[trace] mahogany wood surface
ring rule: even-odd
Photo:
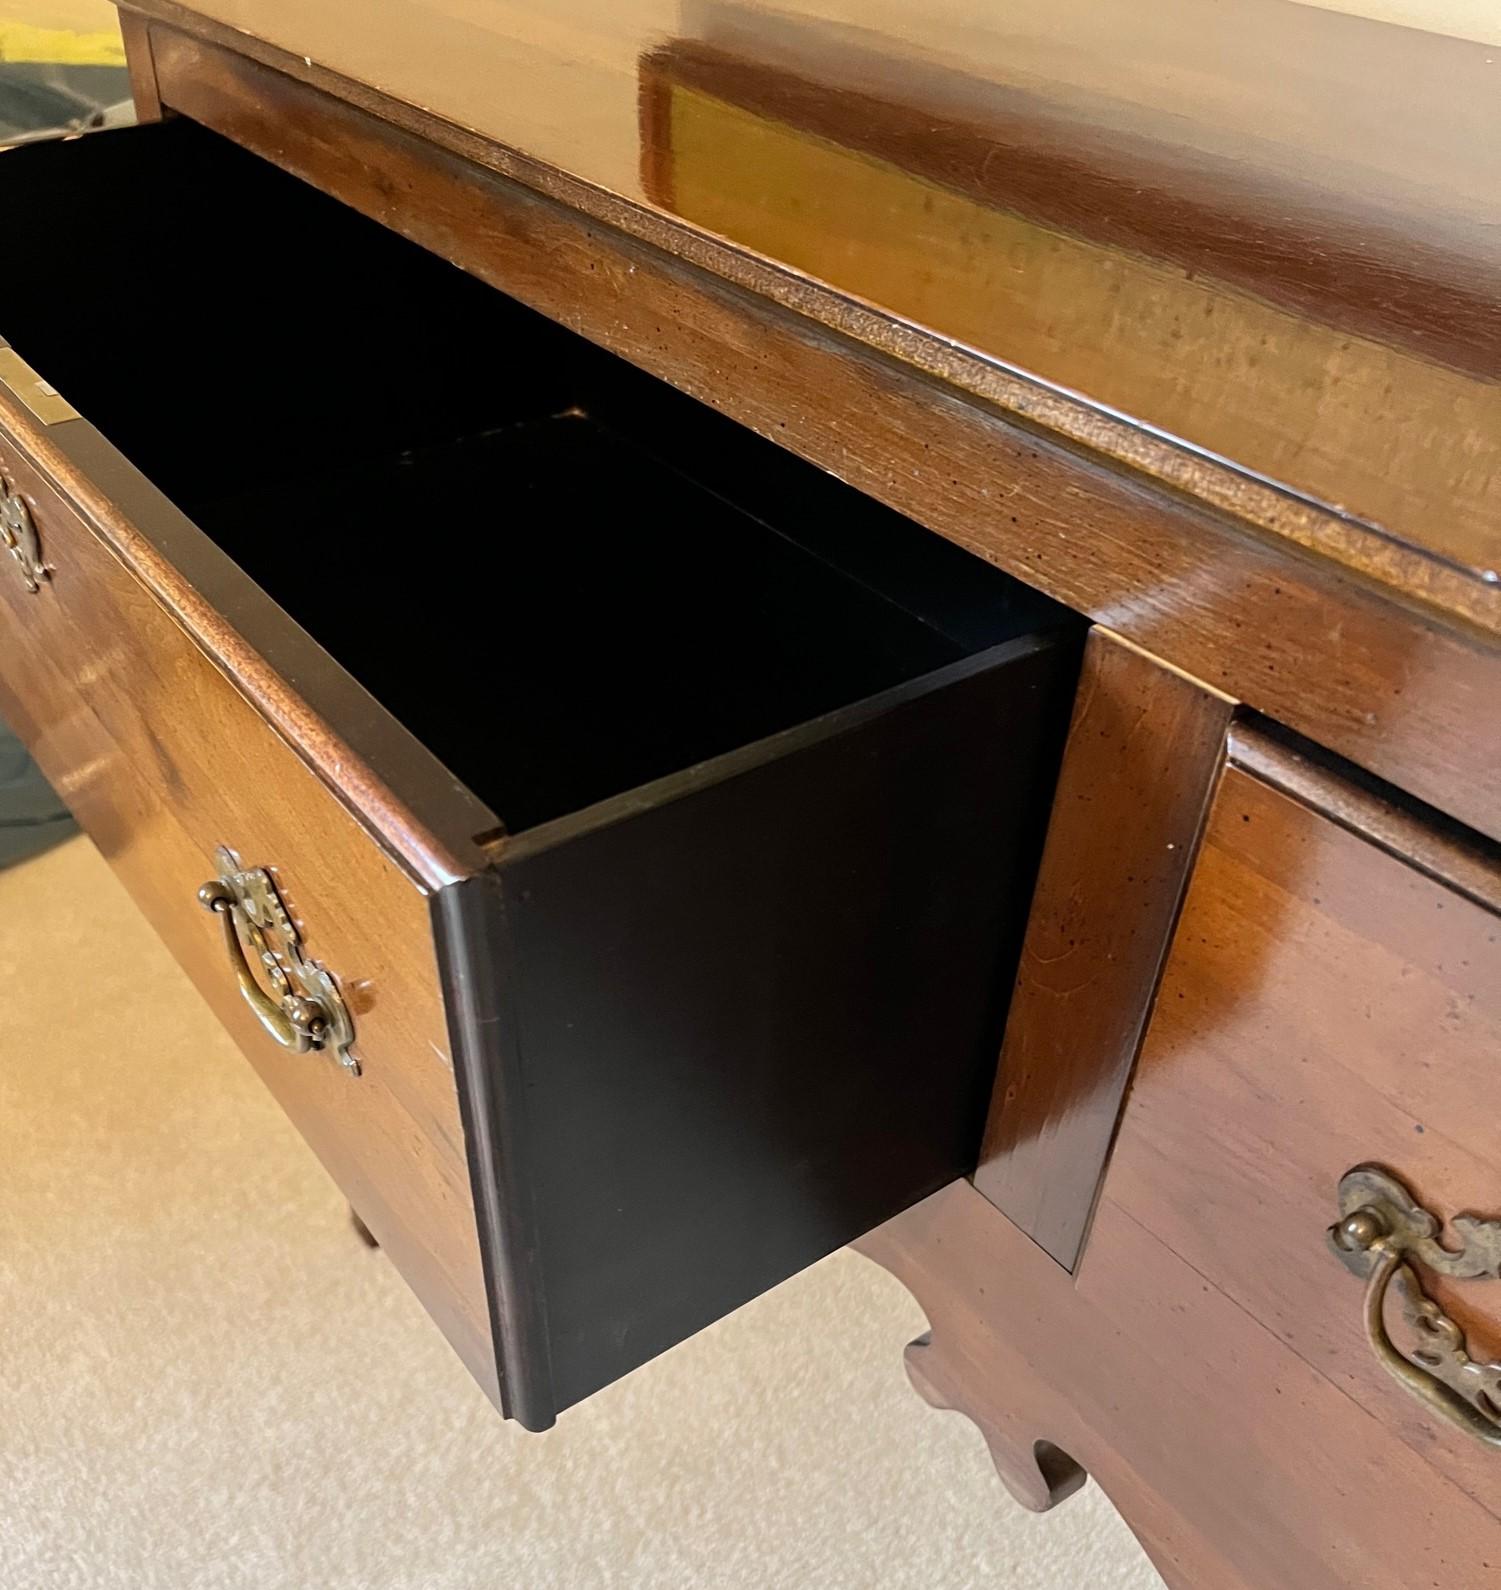
[[[1406,1395],[1393,1385],[1380,1416],[1354,1402],[1323,1367],[1310,1364],[1108,1195],[1099,1208],[1077,1282],[967,1183],[954,1183],[857,1245],[906,1284],[931,1321],[930,1341],[908,1348],[908,1374],[933,1405],[961,1411],[981,1428],[1006,1488],[1025,1506],[1044,1511],[1071,1493],[1070,1461],[1083,1467],[1120,1511],[1172,1590],[1489,1590],[1501,1552],[1501,1526],[1495,1515],[1412,1450],[1395,1431],[1392,1410]],[[1310,1207],[1298,1234],[1336,1273],[1336,1289],[1356,1343],[1359,1286],[1323,1249],[1324,1210]]]
[[[1360,1330],[1360,1285],[1321,1248],[1317,1232],[1335,1219],[1337,1180],[1357,1163],[1382,1163],[1439,1215],[1501,1215],[1501,1145],[1494,1126],[1501,1100],[1501,870],[1493,856],[1489,903],[1469,898],[1241,767],[1231,767],[1221,785],[1108,1176],[1105,1193],[1453,1482],[1501,1516],[1494,1452],[1465,1439],[1400,1392],[1371,1357]],[[1501,1357],[1501,1282],[1452,1283],[1428,1277],[1432,1291],[1468,1329],[1475,1356]]]
[[[1003,4],[846,0],[624,0],[392,0],[375,11],[348,0],[129,0],[130,7],[201,32],[285,69],[811,316],[948,376],[966,390],[1406,589],[1419,584],[1444,603],[1497,619],[1497,208],[1493,159],[1501,124],[1490,59],[1501,40],[1478,15],[1437,20],[1431,8],[1383,6],[1383,20],[1278,0]]]
[[[1501,1501],[1493,1453],[1444,1424],[1395,1385],[1373,1359],[1361,1326],[1361,1285],[1325,1249],[1339,1177],[1361,1161],[1382,1162],[1441,1216],[1501,1213],[1495,1061],[1501,1042],[1501,865],[1429,833],[1417,867],[1398,855],[1407,821],[1345,781],[1291,765],[1275,743],[1238,733],[1206,830],[1082,1264],[1074,1281],[967,1187],[953,1187],[869,1239],[864,1248],[907,1280],[932,1319],[932,1342],[910,1354],[913,1377],[938,1405],[962,1408],[981,1424],[1010,1486],[1034,1507],[1058,1498],[1034,1457],[1034,1442],[1052,1442],[1097,1478],[1128,1517],[1170,1584],[1188,1587],[1485,1586],[1501,1561]],[[1501,1300],[1494,1281],[1443,1284],[1423,1279],[1463,1327],[1477,1357],[1501,1346]],[[1451,860],[1462,888],[1443,881]]]
[[[136,122],[146,124],[160,120],[164,114],[157,85],[147,22],[137,14],[121,11],[118,17],[123,40]]]
[[[378,846],[153,594],[83,522],[9,435],[0,434],[0,471],[32,506],[50,576],[33,596],[15,576],[8,556],[0,566],[0,624],[5,632],[6,666],[0,673],[0,709],[287,1112],[475,1376],[496,1397],[495,1363],[457,1096],[429,923],[427,893]],[[363,1075],[353,1079],[326,1055],[294,1055],[279,1048],[241,1001],[216,921],[195,899],[198,886],[215,875],[217,845],[235,848],[245,865],[269,867],[302,935],[307,954],[333,971],[353,1015]]]
[[[1248,702],[1483,830],[1501,834],[1501,694],[1494,689],[1494,649],[1480,633],[1397,600],[1274,537],[1253,536],[1211,512],[1090,461],[976,403],[899,358],[815,328],[810,321],[542,196],[294,79],[272,70],[213,45],[153,25],[153,50],[166,101],[740,420],[1234,697]]]
[[[1094,1203],[1099,1178],[1155,990],[1214,781],[1233,704],[1098,628],[1091,633],[1022,956],[975,1186],[1067,1269],[1075,1266]]]

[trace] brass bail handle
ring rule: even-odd
[[[198,891],[199,902],[218,915],[222,924],[224,941],[242,996],[268,1033],[282,1046],[294,1052],[303,1053],[321,1045],[328,1026],[326,1014],[316,1002],[291,993],[284,994],[280,1003],[265,992],[252,971],[245,953],[237,920],[237,903],[232,893],[216,880],[204,884]]]
[[[28,592],[37,595],[49,573],[43,559],[34,519],[27,501],[4,477],[0,475],[0,548],[9,553]]]
[[[1418,1203],[1403,1184],[1378,1166],[1362,1165],[1348,1172],[1339,1185],[1342,1218],[1329,1230],[1330,1247],[1343,1264],[1366,1280],[1363,1314],[1364,1331],[1376,1357],[1393,1379],[1439,1417],[1488,1447],[1501,1448],[1501,1365],[1471,1359],[1462,1330],[1423,1291],[1414,1265],[1418,1262],[1454,1279],[1501,1278],[1501,1222],[1462,1215],[1451,1223],[1462,1240],[1459,1250],[1447,1249],[1436,1239],[1442,1223]],[[1408,1353],[1401,1350],[1390,1337],[1386,1322],[1388,1297],[1399,1297],[1403,1316],[1417,1343]]]
[[[218,851],[222,874],[199,887],[197,900],[220,919],[224,944],[242,997],[264,1029],[284,1048],[295,1053],[328,1050],[353,1076],[360,1073],[359,1063],[349,1051],[354,1036],[351,1016],[330,973],[302,955],[300,936],[266,869],[244,869],[232,851]],[[262,975],[271,986],[270,992],[262,983]]]

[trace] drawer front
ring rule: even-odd
[[[29,508],[50,574],[33,593],[12,559],[0,563],[0,714],[11,723],[371,1230],[476,1376],[494,1394],[495,1369],[460,1117],[430,928],[427,895],[380,847],[33,464],[13,437],[0,433],[0,473]],[[198,887],[215,875],[215,847],[231,846],[246,867],[269,868],[311,959],[332,971],[351,1013],[361,1074],[353,1076],[326,1053],[290,1053],[265,1031],[239,994],[219,921],[197,902]]]
[[[1349,786],[1259,742],[1248,742],[1218,790],[1142,1054],[1080,1282],[1086,1297],[1102,1289],[1113,1258],[1102,1250],[1127,1224],[1153,1233],[1211,1287],[1367,1414],[1359,1451],[1299,1405],[1278,1401],[1296,1374],[1256,1375],[1269,1362],[1226,1364],[1225,1399],[1266,1414],[1265,1437],[1314,1446],[1319,1462],[1368,1510],[1400,1515],[1415,1460],[1443,1484],[1495,1516],[1501,1512],[1501,1415],[1461,1429],[1455,1405],[1408,1395],[1379,1357],[1389,1342],[1451,1373],[1459,1368],[1443,1326],[1406,1321],[1399,1282],[1385,1301],[1379,1332],[1363,1320],[1365,1256],[1342,1263],[1325,1234],[1341,1217],[1340,1180],[1357,1165],[1379,1164],[1442,1222],[1464,1214],[1501,1217],[1501,925],[1496,874],[1487,855],[1458,846]],[[1462,1331],[1469,1354],[1482,1365],[1501,1356],[1501,1228],[1476,1234],[1477,1278],[1459,1280],[1417,1263],[1422,1291]],[[1446,1543],[1418,1519],[1403,1537],[1409,1560],[1386,1559],[1358,1582],[1427,1583],[1443,1561],[1446,1585],[1482,1583],[1479,1561],[1465,1557],[1467,1501],[1457,1496]],[[1203,1353],[1218,1351],[1206,1304],[1192,1294],[1180,1306],[1204,1317]],[[1483,1389],[1487,1374],[1479,1367],[1457,1380]],[[1457,1250],[1461,1234],[1450,1226],[1442,1240]]]

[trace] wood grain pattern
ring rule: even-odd
[[[1078,1283],[966,1183],[956,1183],[889,1223],[857,1246],[907,1284],[930,1320],[930,1342],[909,1350],[909,1374],[934,1404],[960,1410],[983,1431],[1006,1486],[1023,1505],[1042,1511],[1067,1495],[1068,1461],[1082,1466],[1120,1510],[1171,1590],[1410,1590],[1489,1590],[1501,1552],[1501,1522],[1398,1437],[1386,1410],[1377,1416],[1350,1398],[1320,1365],[1308,1363],[1109,1196],[1100,1205]],[[1338,1274],[1342,1307],[1355,1281],[1322,1251],[1323,1210],[1309,1210],[1300,1235]]]
[[[711,194],[687,191],[694,176],[736,183],[739,222],[717,229],[746,243],[767,224],[789,170],[756,178],[724,157],[770,151],[791,133],[804,133],[883,167],[893,180],[867,192],[926,192],[930,207],[943,203],[936,190],[975,201],[953,211],[998,225],[1004,215],[1107,249],[1115,270],[1125,269],[1127,252],[1198,279],[1224,318],[1235,286],[1300,317],[1304,339],[1318,346],[1315,326],[1421,354],[1486,382],[1501,360],[1501,316],[1472,262],[1433,247],[1418,260],[1393,258],[1391,233],[1356,205],[1338,232],[1305,192],[1279,214],[1245,191],[1245,164],[1223,160],[1186,161],[1181,148],[1162,142],[1108,136],[1039,107],[1036,96],[1012,86],[984,93],[981,80],[952,66],[922,68],[871,43],[864,55],[851,40],[844,51],[785,20],[763,32],[763,55],[747,35],[722,44],[682,38],[641,62],[646,195],[686,219],[709,223],[692,205],[713,203]],[[915,231],[904,245],[896,227],[913,217],[895,205],[890,215],[868,214],[869,244],[894,253],[872,301],[901,302],[910,317],[955,332],[949,316],[981,308],[970,296],[988,281],[983,249],[948,250],[933,296],[920,300],[915,255],[950,241],[938,227]],[[835,195],[800,188],[800,224],[827,228],[828,265],[815,273],[854,286],[868,260]],[[1035,340],[1037,359],[1052,358],[1055,376],[1084,351],[1043,343],[1039,328],[1016,326],[1009,336]],[[1231,423],[1244,448],[1249,417],[1224,390],[1200,424]],[[998,320],[980,320],[966,341],[993,348],[1006,336]],[[739,119],[704,125],[707,98]],[[1263,402],[1276,388],[1254,382],[1241,395],[1248,404]],[[1145,372],[1120,369],[1113,378],[1124,386]],[[1297,368],[1290,348],[1278,347],[1286,368]],[[720,195],[720,222],[737,214]],[[1474,552],[1482,551],[1486,532],[1476,524]],[[1013,301],[995,294],[999,316]],[[1343,467],[1359,463],[1341,449]]]
[[[1493,1123],[1501,1106],[1501,914],[1501,869],[1492,857],[1492,906],[1466,897],[1317,809],[1239,767],[1228,770],[1216,802],[1106,1185],[1106,1194],[1450,1480],[1501,1516],[1494,1459],[1401,1393],[1373,1360],[1359,1328],[1360,1288],[1319,1246],[1321,1226],[1332,1223],[1337,1181],[1353,1165],[1370,1161],[1388,1166],[1436,1213],[1501,1215],[1501,1153]],[[1501,1357],[1501,1285],[1433,1282],[1432,1292],[1468,1327],[1476,1352]],[[1341,810],[1346,798],[1337,784],[1323,806]]]
[[[23,740],[282,1105],[476,1377],[496,1396],[495,1363],[456,1093],[424,891],[378,847],[153,595],[117,561],[8,436],[0,436],[0,467],[33,506],[51,577],[35,597],[0,567],[0,625],[6,648],[0,711]],[[334,971],[354,1016],[364,1075],[355,1081],[324,1056],[292,1056],[276,1046],[240,1000],[214,919],[195,902],[219,844],[232,845],[247,864],[269,866],[313,956]]]
[[[862,1246],[911,1285],[932,1320],[931,1340],[909,1356],[914,1380],[939,1405],[961,1408],[982,1426],[1005,1479],[1029,1506],[1050,1506],[1070,1475],[1047,1442],[1098,1478],[1140,1536],[1169,1584],[1188,1590],[1264,1590],[1268,1587],[1479,1590],[1493,1583],[1501,1547],[1494,1455],[1438,1421],[1394,1384],[1372,1358],[1360,1322],[1361,1286],[1324,1249],[1340,1175],[1364,1159],[1385,1163],[1439,1214],[1501,1212],[1495,1058],[1501,1047],[1501,865],[1430,832],[1415,866],[1396,853],[1410,822],[1339,778],[1288,768],[1298,798],[1238,764],[1225,772],[1211,813],[1086,1252],[1073,1280],[968,1187],[953,1187],[882,1229]],[[1501,1347],[1501,1300],[1492,1281],[1443,1285],[1426,1279],[1481,1353]],[[1275,744],[1236,732],[1237,756],[1265,770],[1280,761]]]
[[[158,69],[168,102],[775,440],[1223,691],[1280,719],[1483,830],[1501,835],[1501,695],[1494,689],[1495,651],[1484,637],[1378,593],[1272,538],[1251,538],[1185,501],[1101,468],[978,405],[901,358],[884,357],[695,269],[292,79],[204,42],[153,26]]]
[[[1352,211],[1332,228],[1327,206],[1305,191],[1273,209],[1245,191],[1246,163],[1107,135],[1041,109],[1033,91],[991,91],[966,72],[884,57],[851,43],[844,62],[810,31],[783,22],[762,44],[799,69],[768,65],[749,38],[737,49],[674,44],[643,63],[643,150],[654,172],[648,191],[680,217],[975,347],[1005,348],[1011,361],[1075,391],[1108,396],[1114,408],[1385,526],[1424,525],[1423,544],[1474,581],[1501,563],[1494,537],[1501,479],[1475,462],[1480,440],[1501,425],[1501,317],[1489,274],[1432,239],[1425,248],[1396,242],[1393,218]],[[1346,533],[1339,551],[1358,555],[1359,533]],[[861,65],[880,93],[854,86]]]
[[[119,22],[126,55],[126,60],[136,120],[140,125],[162,120],[164,113],[157,82],[149,30],[146,20],[135,13],[119,11]]]
[[[1233,703],[1098,629],[1090,637],[1022,956],[975,1186],[1068,1270],[1077,1264],[1117,1118],[1168,945],[1222,750]]]
[[[1497,141],[1497,104],[1486,42],[1278,1],[1054,4],[832,0],[720,0],[481,4],[391,0],[374,16],[344,0],[129,0],[130,6],[255,56],[769,298],[945,378],[986,401],[1370,574],[1496,624],[1501,588],[1496,588],[1494,362],[1453,407],[1433,408],[1415,376],[1456,368],[1435,353],[1409,381],[1382,379],[1391,346],[1384,334],[1341,339],[1353,275],[1380,281],[1370,296],[1455,350],[1441,329],[1459,288],[1474,303],[1467,369],[1497,323],[1494,177],[1485,158]],[[778,191],[785,168],[761,157],[767,134],[800,126],[794,105],[718,98],[733,114],[716,139],[686,113],[637,123],[661,54],[685,47],[806,80],[837,136],[819,139],[824,157],[851,143],[851,129],[905,114],[920,128],[925,153],[950,129],[943,166],[887,164],[927,197],[881,237],[890,211],[838,202],[872,176],[865,153],[843,164],[843,182]],[[1110,214],[1123,229],[1151,212],[1176,218],[1167,271],[1200,312],[1174,315],[1141,276],[1142,248],[1115,245],[1078,284],[1073,311],[1094,318],[1096,337],[1060,335],[1047,319],[1008,309],[967,332],[955,325],[954,306],[1020,301],[1058,272],[1053,250],[1009,247],[1007,224],[1023,208],[1006,183],[1042,151],[1069,171],[1049,189],[1076,192],[1078,178],[1118,182],[1104,202],[1074,204],[1053,242]],[[1297,310],[1230,344],[1202,328],[1275,302],[1290,260],[1301,279]],[[935,220],[976,169],[996,188],[957,244]],[[811,257],[755,223],[768,215],[785,223],[793,202],[826,218]],[[693,192],[743,196],[744,228],[696,213]],[[1279,426],[1278,394],[1292,406],[1317,387],[1325,400]],[[1370,460],[1401,452],[1406,465],[1386,474]],[[1118,335],[1126,344],[1100,359],[1090,349]],[[1367,425],[1328,423],[1364,409]]]
[[[1277,790],[1324,813],[1335,822],[1485,908],[1501,912],[1501,874],[1498,870],[1496,846],[1447,819],[1440,813],[1398,800],[1392,791],[1343,779],[1313,747],[1298,748],[1243,724],[1231,726],[1229,753],[1234,763]]]

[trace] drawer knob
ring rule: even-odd
[[[1437,1240],[1442,1222],[1416,1202],[1406,1187],[1380,1167],[1366,1164],[1348,1171],[1339,1185],[1340,1220],[1328,1230],[1330,1248],[1349,1270],[1365,1279],[1364,1326],[1376,1358],[1394,1379],[1435,1413],[1488,1446],[1501,1448],[1501,1365],[1471,1359],[1461,1330],[1423,1291],[1414,1265],[1421,1264],[1451,1279],[1501,1278],[1501,1222],[1463,1214],[1451,1221],[1461,1246],[1450,1250]],[[1385,1324],[1388,1293],[1396,1294],[1414,1344],[1405,1353],[1393,1342]]]
[[[49,576],[42,558],[39,538],[29,504],[4,478],[0,476],[0,543],[19,567],[22,579],[28,591],[36,595],[40,590],[42,581]]]
[[[304,956],[298,931],[266,869],[243,869],[235,853],[223,847],[216,852],[220,875],[200,886],[198,901],[220,918],[226,949],[242,996],[267,1032],[283,1047],[296,1053],[330,1052],[351,1075],[360,1075],[360,1063],[349,1051],[354,1038],[351,1016],[330,972]]]

